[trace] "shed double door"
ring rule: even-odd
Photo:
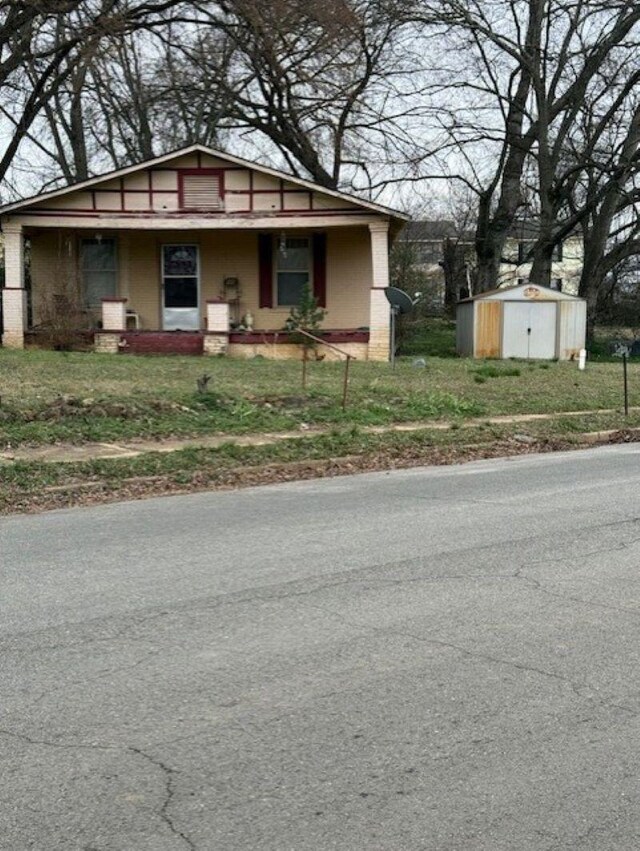
[[[503,335],[502,358],[552,359],[557,356],[556,347],[557,305],[553,302],[534,302],[504,301],[503,306]]]

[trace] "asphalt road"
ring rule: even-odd
[[[640,847],[640,447],[632,446],[351,477],[0,519],[0,849],[49,851],[347,851],[539,851],[631,851]]]

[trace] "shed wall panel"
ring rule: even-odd
[[[576,301],[574,302],[564,302],[560,304],[559,325],[559,341],[558,356],[560,360],[570,360],[578,358],[580,350],[585,347],[586,333],[586,301]]]
[[[481,358],[496,358],[500,356],[501,333],[502,303],[497,301],[477,301],[475,305],[475,356]]]
[[[470,302],[458,304],[456,315],[456,350],[459,355],[466,356],[473,356],[474,314],[474,305]]]

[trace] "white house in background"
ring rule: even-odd
[[[474,261],[474,233],[470,230],[459,230],[451,220],[417,220],[407,223],[398,238],[399,243],[409,245],[415,254],[415,263],[433,283],[434,290],[439,296],[439,301],[444,304],[444,276],[441,264],[443,257],[443,244],[445,239],[449,239],[460,246],[471,268]],[[534,244],[536,232],[535,223],[520,222],[515,225],[506,245],[504,261],[501,265],[497,287],[511,286],[530,283],[531,261],[526,259],[528,252]],[[557,246],[554,252],[551,281],[551,288],[571,295],[577,295],[584,257],[582,238],[577,233],[570,236]]]

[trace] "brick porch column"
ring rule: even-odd
[[[221,299],[212,299],[206,301],[206,328],[203,347],[204,354],[211,355],[226,354],[228,347],[230,323],[230,316],[229,303]]]
[[[102,329],[95,332],[94,347],[96,352],[114,354],[118,354],[120,347],[121,333],[126,330],[126,298],[102,298]]]
[[[102,329],[105,331],[126,331],[126,308],[127,298],[102,298]]]
[[[384,361],[389,359],[390,335],[390,308],[384,292],[385,288],[389,286],[389,247],[388,243],[389,221],[382,221],[369,225],[371,241],[372,273],[372,287],[370,293],[369,323],[370,333],[368,352],[368,360]]]
[[[24,285],[24,255],[22,226],[5,222],[3,227],[5,254],[5,285],[2,291],[3,323],[4,327],[2,338],[2,345],[8,348],[24,349],[24,338],[27,314],[26,293]]]

